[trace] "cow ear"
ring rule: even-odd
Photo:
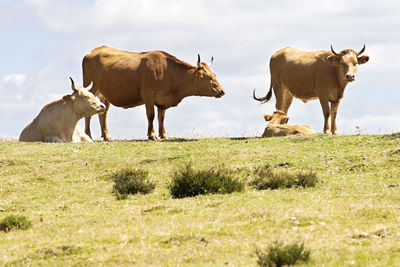
[[[71,95],[65,95],[63,98],[64,101],[68,102],[74,100],[75,96]]]
[[[340,60],[337,56],[333,55],[332,55],[328,57],[327,58],[328,62],[333,65],[338,65],[340,64]]]
[[[362,56],[357,58],[358,62],[359,65],[360,63],[360,65],[368,62],[369,60],[369,56]]]
[[[289,117],[284,117],[283,119],[282,117],[281,124],[287,124],[289,120]]]
[[[270,121],[272,118],[272,116],[267,114],[264,114],[264,117],[265,121]]]

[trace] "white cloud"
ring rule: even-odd
[[[18,87],[22,85],[25,81],[26,79],[26,75],[24,74],[12,74],[5,76],[1,79],[3,86],[6,84],[11,84]]]

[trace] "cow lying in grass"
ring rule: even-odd
[[[46,105],[34,119],[22,132],[19,138],[20,141],[33,142],[37,141],[44,142],[93,142],[91,138],[84,133],[77,124],[80,119],[87,116],[91,116],[97,113],[101,113],[105,111],[105,107],[93,94],[88,91],[93,87],[91,83],[86,89],[80,86],[76,87],[71,77],[72,89],[74,92],[70,95],[66,95],[62,98]]]
[[[284,112],[278,110],[271,115],[264,114],[264,119],[269,122],[266,127],[262,136],[263,137],[285,136],[299,134],[312,134],[316,132],[308,125],[287,125],[289,119]]]

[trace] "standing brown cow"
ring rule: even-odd
[[[210,96],[219,98],[225,94],[224,90],[216,79],[216,75],[212,72],[207,64],[200,62],[200,55],[196,67],[182,61],[164,51],[157,51],[137,53],[122,51],[107,46],[103,46],[93,50],[90,54],[85,56],[82,63],[83,71],[83,84],[88,85],[92,80],[94,83],[91,92],[99,97],[106,106],[106,112],[99,116],[103,140],[110,140],[107,127],[107,114],[110,104],[120,107],[129,108],[145,104],[148,121],[148,138],[152,140],[156,139],[153,127],[153,121],[155,116],[154,105],[158,108],[159,138],[167,138],[164,126],[165,111],[170,107],[177,106],[186,96]],[[85,117],[85,131],[90,137],[90,117]]]
[[[270,100],[273,87],[276,99],[276,110],[282,111],[286,115],[294,97],[301,99],[305,103],[310,100],[318,98],[322,107],[324,118],[324,133],[329,133],[329,125],[328,120],[331,115],[331,130],[332,134],[337,134],[336,118],[338,106],[340,101],[343,97],[344,91],[348,83],[354,81],[358,65],[368,62],[369,56],[359,56],[365,51],[365,45],[359,52],[349,49],[336,53],[331,46],[331,51],[308,52],[289,47],[283,49],[277,52],[271,57],[270,64],[271,83],[269,92],[265,97],[257,98],[253,90],[253,98],[264,103]],[[272,114],[272,120],[278,120],[281,118],[275,118]],[[276,113],[278,117],[283,115]]]

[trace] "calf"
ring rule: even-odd
[[[91,138],[82,131],[77,124],[80,119],[87,116],[91,116],[97,113],[101,113],[105,111],[105,107],[93,94],[89,92],[92,86],[92,82],[86,89],[80,86],[76,87],[71,77],[71,80],[73,93],[70,95],[66,95],[62,98],[46,105],[43,108],[30,124],[26,126],[19,137],[19,141],[32,142],[38,141],[43,142],[93,142]]]
[[[287,125],[289,118],[284,111],[277,110],[271,115],[264,114],[264,119],[269,122],[266,127],[262,136],[263,137],[285,136],[299,134],[312,134],[316,132],[308,125]]]
[[[316,132],[309,126],[307,125],[292,125],[284,124],[286,125],[278,124],[268,124],[265,129],[263,134],[262,137],[266,137],[285,136],[299,134],[312,134]]]

